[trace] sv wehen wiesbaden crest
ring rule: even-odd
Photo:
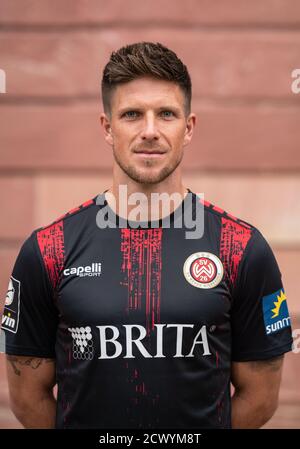
[[[215,287],[220,283],[223,277],[224,269],[221,260],[215,255],[211,253],[205,252],[197,252],[189,256],[186,260],[183,267],[183,272],[186,279],[190,284],[198,288],[202,288],[206,289]]]

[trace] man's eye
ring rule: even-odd
[[[174,116],[174,113],[171,111],[170,111],[167,110],[162,112],[167,118],[170,117]]]
[[[128,111],[123,114],[123,115],[127,117],[128,118],[133,118],[136,116],[133,114],[137,114],[137,111]]]

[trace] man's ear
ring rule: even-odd
[[[183,141],[183,146],[185,146],[189,144],[191,142],[195,125],[196,123],[196,116],[194,113],[190,113],[186,121],[186,128]]]
[[[104,137],[107,143],[111,146],[113,145],[113,141],[112,128],[109,120],[106,114],[105,113],[101,113],[100,118],[100,123],[104,131]]]

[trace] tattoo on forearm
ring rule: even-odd
[[[54,359],[41,358],[31,357],[26,359],[15,356],[7,355],[7,359],[11,365],[13,369],[15,374],[19,376],[21,375],[21,372],[19,368],[18,370],[17,364],[18,364],[22,366],[28,366],[32,368],[32,369],[36,369],[43,363],[53,363]]]
[[[269,359],[256,361],[251,362],[251,366],[253,369],[258,371],[261,370],[268,368],[271,370],[269,371],[275,372],[279,370],[282,364],[283,359],[283,355]]]

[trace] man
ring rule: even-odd
[[[110,188],[46,226],[33,231],[23,245],[14,266],[2,322],[6,335],[7,370],[12,410],[25,427],[62,428],[258,428],[270,419],[276,409],[284,353],[291,350],[292,342],[290,322],[280,271],[270,246],[257,228],[227,213],[184,187],[182,183],[181,165],[184,149],[191,141],[196,118],[191,111],[191,81],[186,67],[171,50],[158,43],[143,42],[124,47],[113,53],[104,70],[102,88],[104,110],[101,120],[106,142],[112,147],[114,157],[113,182]],[[152,193],[179,194],[169,213],[159,211],[145,219],[134,220],[128,216],[133,210],[132,203],[127,205],[129,213],[121,213],[124,202],[118,189],[127,187],[126,200],[133,194],[141,194],[141,213],[150,212],[149,201]],[[185,214],[201,220],[198,210],[203,212],[203,234],[198,238],[187,238],[185,224],[175,228],[176,221]],[[235,386],[234,395],[230,398],[230,382]],[[100,227],[105,219],[112,226]],[[52,391],[56,383],[57,401]]]

